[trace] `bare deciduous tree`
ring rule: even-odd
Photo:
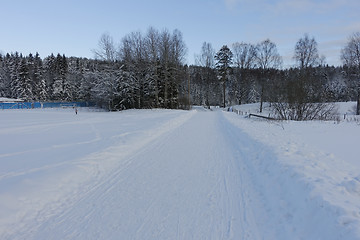
[[[324,57],[320,58],[318,53],[317,44],[314,38],[310,38],[306,33],[296,44],[294,58],[297,62],[299,68],[292,71],[291,75],[288,76],[286,82],[279,83],[279,85],[274,88],[274,92],[279,92],[278,96],[274,96],[278,99],[273,102],[273,107],[278,118],[288,120],[299,120],[297,121],[318,119],[321,120],[326,120],[330,119],[335,115],[336,111],[335,105],[324,101],[324,96],[326,95],[326,91],[325,87],[322,83],[320,78],[316,74],[313,67],[320,64],[324,61]]]
[[[149,61],[149,71],[150,77],[151,79],[150,84],[153,88],[154,100],[154,104],[152,104],[156,107],[160,107],[159,96],[159,79],[157,73],[157,64],[159,57],[159,31],[152,27],[151,26],[148,30],[144,40],[147,54]]]
[[[144,84],[145,79],[144,76],[147,70],[146,67],[147,57],[145,49],[145,45],[143,35],[139,32],[132,32],[123,38],[121,42],[120,48],[121,58],[125,65],[127,69],[134,73],[134,77],[135,93],[137,101],[137,108],[142,108],[144,100],[144,93],[143,89],[145,89]]]
[[[195,61],[197,66],[198,65],[207,68],[214,68],[215,64],[214,61],[215,51],[211,44],[212,43],[203,42],[200,54],[195,56]]]
[[[256,58],[257,66],[261,69],[262,73],[262,79],[260,82],[261,86],[260,101],[260,113],[262,112],[263,104],[265,96],[265,86],[270,80],[271,76],[272,69],[276,69],[280,67],[282,63],[282,59],[277,50],[276,44],[267,39],[256,45],[257,51]]]
[[[314,37],[310,38],[308,34],[305,34],[303,38],[299,39],[297,43],[296,42],[294,58],[301,69],[311,67],[320,64],[320,59],[317,46],[317,42],[316,42]]]
[[[350,37],[346,46],[342,49],[341,54],[341,58],[345,66],[346,65],[351,67],[355,67],[359,69],[360,69],[360,32],[357,32],[350,36]]]
[[[94,49],[93,52],[95,56],[95,58],[111,62],[116,60],[116,50],[113,41],[112,37],[107,33],[104,33],[100,38],[98,45],[99,49]]]
[[[256,50],[257,48],[256,60],[257,66],[261,69],[265,69],[263,70],[270,69],[275,69],[280,67],[282,63],[282,61],[281,57],[278,52],[276,44],[267,39],[258,44],[257,43]]]
[[[205,104],[210,108],[210,96],[213,91],[214,86],[213,85],[214,81],[213,76],[215,64],[214,60],[215,52],[214,48],[212,47],[211,43],[203,42],[200,54],[195,56],[195,58],[196,64],[202,67],[202,73],[203,79],[202,77],[203,82],[202,86],[203,88],[205,100]]]
[[[171,49],[172,60],[177,66],[184,64],[185,59],[187,52],[187,48],[185,43],[183,40],[182,32],[177,29],[175,29],[172,34],[171,39],[172,46]]]
[[[344,65],[348,66],[348,72],[349,78],[355,78],[356,86],[353,86],[356,88],[357,94],[357,103],[356,114],[360,116],[360,32],[356,32],[350,36],[347,45],[342,49],[341,54],[341,59]]]
[[[159,56],[159,33],[155,28],[151,27],[150,27],[147,32],[146,36],[145,37],[145,45],[148,56],[150,61],[154,63],[156,62]]]
[[[235,68],[233,72],[234,77],[235,81],[235,88],[232,92],[236,98],[238,105],[242,103],[245,97],[251,90],[253,86],[250,82],[251,81],[248,75],[249,70],[256,68],[256,58],[257,50],[255,45],[247,43],[242,43],[237,42],[232,45],[232,49],[234,61]]]
[[[234,61],[234,63],[238,68],[243,69],[247,69],[254,68],[256,65],[256,61],[255,63],[256,57],[256,48],[254,45],[246,43],[240,42],[242,43],[237,42],[233,44],[232,45],[232,49]]]

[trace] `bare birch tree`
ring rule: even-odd
[[[321,63],[318,51],[317,42],[316,42],[314,37],[310,38],[308,34],[305,34],[303,38],[299,39],[297,43],[296,42],[294,58],[301,69],[305,68],[312,67]]]
[[[260,99],[260,110],[259,108],[260,113],[262,112],[263,108],[263,104],[265,96],[265,90],[266,86],[265,86],[270,80],[271,76],[271,72],[270,70],[276,69],[280,67],[282,63],[282,59],[278,52],[276,45],[268,39],[263,41],[256,46],[257,50],[256,59],[257,67],[259,67],[262,72],[262,78],[260,81],[261,88]]]
[[[116,57],[116,49],[112,38],[108,33],[104,33],[100,38],[99,42],[98,43],[98,49],[94,49],[93,52],[95,56],[96,59],[98,59],[111,62],[115,61]]]
[[[213,76],[215,64],[214,60],[215,52],[214,48],[212,47],[211,43],[203,42],[200,54],[195,56],[196,65],[201,66],[202,73],[203,79],[202,77],[203,82],[202,86],[204,93],[205,100],[205,104],[210,108],[210,95],[215,86],[213,86],[214,81]]]
[[[195,59],[196,65],[201,66],[207,68],[214,68],[215,64],[214,60],[215,52],[214,48],[213,48],[211,43],[203,42],[200,54],[195,56]]]
[[[242,43],[237,42],[232,45],[233,59],[234,65],[241,69],[247,69],[254,68],[256,65],[256,48],[254,45],[246,43],[240,42]]]

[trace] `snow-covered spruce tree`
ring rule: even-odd
[[[83,64],[83,59],[72,57],[68,58],[67,57],[68,67],[68,71],[66,77],[69,87],[68,87],[72,101],[90,101],[90,83],[86,83],[84,80],[84,74],[85,70]]]
[[[8,64],[9,64],[10,84],[10,97],[13,98],[20,98],[19,88],[20,88],[19,72],[19,68],[22,56],[20,56],[18,52],[15,52],[15,54],[11,54],[11,55],[9,58]]]
[[[330,67],[328,66],[324,68],[324,72],[325,72],[327,77],[327,81],[325,83],[326,93],[327,91],[326,100],[328,102],[343,102],[350,101],[351,99],[348,90],[346,77],[345,79],[343,72],[341,68],[335,68],[334,66]]]
[[[2,92],[3,92],[2,95],[4,97],[11,97],[11,79],[10,66],[9,62],[11,61],[11,57],[10,54],[5,54],[7,55],[3,56],[3,59],[1,67],[2,75],[2,87],[3,85]]]
[[[93,101],[95,104],[96,102],[95,100],[96,98],[94,94],[95,91],[93,89],[96,85],[97,81],[97,77],[95,73],[91,71],[84,71],[82,75],[83,79],[80,86],[80,93],[79,97],[81,100],[83,99],[87,101]]]
[[[45,81],[48,94],[48,99],[46,100],[54,100],[53,91],[54,93],[53,88],[54,82],[56,75],[56,59],[54,55],[52,53],[50,56],[46,57],[43,61],[43,71],[44,69],[43,76]]]
[[[5,65],[5,61],[4,57],[0,54],[0,97],[7,97],[7,90],[6,90],[8,86],[6,76]]]
[[[31,55],[30,59],[23,58],[20,63],[19,70],[19,83],[18,87],[19,87],[18,91],[19,95],[20,98],[28,101],[32,101],[34,99],[33,88],[33,81],[32,81],[30,72],[32,67],[32,57]]]
[[[40,87],[42,82],[45,82],[42,78],[42,61],[38,53],[34,54],[36,55],[34,56],[30,53],[26,59],[27,59],[27,63],[32,90],[32,94],[33,96],[31,100],[39,100],[42,95],[41,99],[46,99],[46,94],[44,97],[44,93]]]
[[[218,74],[220,81],[223,85],[223,106],[225,109],[226,105],[226,86],[227,80],[229,73],[230,68],[231,68],[233,54],[226,44],[216,53],[215,57],[216,63],[215,65],[218,72]]]
[[[44,72],[42,60],[39,55],[40,54],[36,53],[34,59],[32,77],[32,79],[34,87],[34,91],[35,99],[40,101],[44,101],[48,100],[48,89],[45,78],[44,77]]]
[[[67,60],[64,54],[62,57],[59,53],[55,60],[55,70],[53,86],[53,96],[55,100],[69,101],[73,99],[72,98],[71,86],[67,78],[68,69]]]
[[[133,80],[134,80],[130,73],[127,72],[120,69],[117,70],[101,71],[96,71],[91,73],[87,73],[87,79],[92,79],[93,85],[91,89],[92,95],[91,99],[96,102],[98,106],[112,111],[128,109],[134,107],[136,100],[133,85],[134,87]]]
[[[100,107],[109,110],[111,110],[111,100],[112,102],[111,96],[109,92],[109,78],[106,78],[105,74],[99,71],[90,71],[92,72],[85,73],[85,77],[86,81],[91,81],[93,85],[91,89],[91,99]]]
[[[115,97],[117,105],[116,106],[115,110],[120,110],[133,108],[135,107],[137,98],[135,93],[137,89],[134,89],[134,84],[132,83],[136,80],[135,79],[131,72],[122,71],[118,71],[117,73],[117,77],[119,81],[120,84],[119,84],[117,93]]]

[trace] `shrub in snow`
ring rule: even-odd
[[[337,115],[337,106],[333,103],[292,103],[278,102],[272,104],[276,118],[283,120],[294,120],[298,121],[313,120],[334,120]]]

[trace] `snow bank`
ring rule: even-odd
[[[284,228],[284,236],[287,231],[290,240],[295,236],[302,236],[298,239],[360,239],[360,170],[360,149],[358,145],[360,138],[360,126],[353,122],[342,122],[338,124],[331,122],[273,122],[249,119],[227,112],[226,117],[231,123],[244,131],[253,138],[275,153],[277,157],[269,157],[263,156],[256,159],[252,163],[255,176],[253,181],[258,181],[258,186],[263,186],[258,190],[263,192],[265,201],[269,201],[269,212],[274,218],[274,224],[281,224]],[[264,150],[259,149],[260,156]],[[250,110],[252,106],[247,106]]]
[[[354,115],[356,111],[356,102],[337,102],[336,104],[335,102],[336,108],[338,113],[341,118],[345,115]],[[259,114],[260,112],[260,103],[254,103],[250,104],[236,105],[232,108],[238,110],[242,115],[246,115],[251,113],[255,114]],[[262,115],[265,116],[273,115],[273,110],[269,103],[265,102],[264,104],[263,102],[263,110]]]
[[[354,115],[356,112],[356,102],[338,102],[336,104],[338,108],[338,112],[342,117],[345,114],[350,115]]]

